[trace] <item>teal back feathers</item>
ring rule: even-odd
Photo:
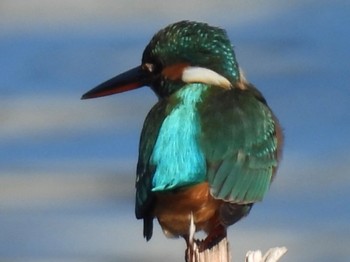
[[[228,91],[220,91],[213,92],[204,100],[199,111],[201,116],[202,131],[201,140],[201,147],[205,154],[207,160],[208,166],[207,178],[211,186],[211,192],[215,197],[236,203],[251,203],[262,200],[262,199],[269,187],[273,174],[273,170],[277,165],[277,140],[275,130],[275,120],[270,110],[263,100],[259,100],[255,89],[250,85],[248,90],[243,90],[236,89]]]
[[[161,102],[152,110],[146,120],[141,140],[139,162],[138,175],[147,180],[148,192],[144,192],[144,199],[138,199],[143,203],[151,192],[174,189],[179,187],[207,181],[211,184],[212,194],[218,198],[240,203],[249,203],[260,201],[268,189],[273,175],[273,170],[277,165],[277,139],[275,135],[275,121],[271,112],[264,102],[258,100],[253,92],[234,89],[227,91],[217,88],[210,90],[202,84],[192,84],[178,92],[176,99],[177,104],[168,104]],[[144,191],[142,183],[138,190]]]

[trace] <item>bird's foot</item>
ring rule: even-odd
[[[220,225],[218,225],[211,231],[205,239],[201,240],[195,240],[196,244],[200,253],[208,249],[210,249],[216,245],[223,239],[227,236],[226,228],[224,226]]]

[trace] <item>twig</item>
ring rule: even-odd
[[[246,255],[245,262],[276,262],[287,252],[287,248],[285,247],[276,247],[268,250],[264,256],[262,256],[262,252],[260,250],[254,251],[248,251]]]
[[[227,238],[224,238],[216,245],[210,249],[207,249],[202,252],[199,252],[198,248],[195,249],[194,256],[192,262],[230,262],[231,260],[230,252],[229,248],[229,244],[227,240]]]
[[[195,231],[195,227],[193,219],[193,215],[191,213],[190,222],[189,243],[190,243],[191,249],[186,255],[186,261],[193,262],[230,262],[231,259],[229,245],[227,238],[222,239],[220,242],[213,247],[200,252],[196,242],[194,238]]]
[[[213,247],[200,252],[197,245],[195,238],[194,240],[195,226],[192,213],[190,219],[190,223],[189,242],[190,248],[186,254],[186,261],[191,262],[231,262],[231,257],[229,244],[227,238],[222,239],[220,242]],[[246,255],[245,262],[275,262],[279,261],[282,256],[287,252],[287,247],[276,247],[268,250],[264,256],[262,256],[262,252],[260,250],[254,251],[248,251]]]

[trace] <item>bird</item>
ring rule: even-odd
[[[247,80],[238,64],[232,44],[225,30],[207,23],[184,20],[168,25],[153,36],[144,50],[140,65],[114,77],[83,94],[82,99],[87,99],[111,95],[139,88],[148,85],[158,98],[157,103],[152,107],[145,120],[141,134],[136,176],[136,192],[135,211],[137,219],[143,219],[143,234],[147,241],[151,239],[153,230],[153,221],[157,219],[166,237],[184,237],[188,247],[191,241],[189,232],[192,219],[196,231],[204,231],[206,235],[198,244],[201,251],[211,248],[227,236],[227,228],[249,214],[253,205],[262,200],[275,176],[281,157],[283,142],[283,132],[278,120],[259,90]]]

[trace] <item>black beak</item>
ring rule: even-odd
[[[81,99],[87,99],[99,97],[106,96],[123,92],[139,88],[146,85],[150,82],[150,73],[142,68],[142,66],[138,66],[119,75],[114,77],[92,89],[83,95]]]

